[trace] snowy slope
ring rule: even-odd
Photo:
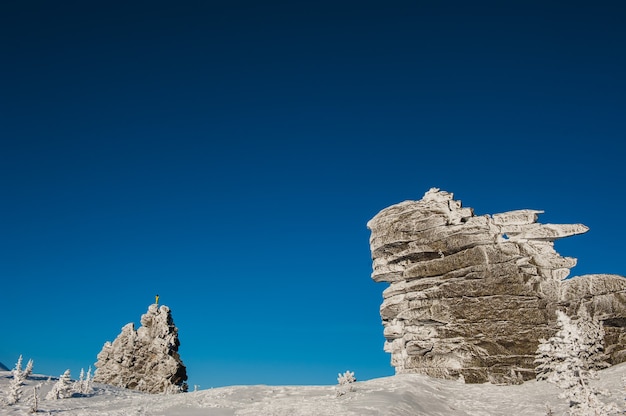
[[[450,380],[440,380],[418,375],[401,375],[354,383],[355,390],[337,398],[335,386],[231,386],[174,395],[151,395],[97,384],[93,396],[58,400],[41,400],[39,411],[63,416],[110,415],[170,415],[193,416],[199,415],[218,416],[310,416],[425,415],[473,415],[537,416],[546,414],[546,403],[558,416],[567,410],[563,399],[558,399],[558,388],[545,382],[528,382],[518,386],[472,385]],[[611,394],[602,400],[615,402],[623,409],[624,397],[624,387],[621,379],[626,373],[626,363],[600,372],[600,379],[596,383]],[[26,415],[34,384],[42,383],[40,396],[44,397],[53,384],[46,376],[33,376],[24,387],[24,396],[21,403],[14,406],[1,405],[0,415]],[[0,393],[3,398],[7,395],[11,372],[0,372]]]

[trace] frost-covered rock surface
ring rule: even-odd
[[[178,353],[180,342],[178,338],[178,329],[175,327],[169,307],[152,304],[141,318],[141,327],[135,331],[134,324],[130,323],[123,327],[119,336],[112,342],[106,342],[102,350],[98,355],[96,365],[97,369],[94,378],[95,382],[151,393],[171,393],[187,390],[187,378],[186,369]]]
[[[543,211],[526,209],[491,215],[476,216],[471,208],[466,208],[450,193],[433,188],[420,201],[406,201],[384,209],[368,222],[373,263],[372,279],[391,284],[383,293],[383,302],[380,309],[386,341],[385,350],[391,353],[391,361],[397,373],[419,373],[442,378],[461,378],[468,382],[514,383],[534,378],[534,355],[541,338],[549,338],[556,330],[556,310],[564,310],[571,316],[576,315],[582,306],[603,322],[606,331],[605,344],[611,365],[626,361],[626,278],[613,275],[587,275],[565,280],[577,259],[560,256],[554,249],[554,240],[586,232],[588,228],[581,224],[541,224],[536,221]]]

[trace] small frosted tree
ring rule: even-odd
[[[356,382],[356,379],[353,372],[347,370],[344,374],[338,373],[338,379],[337,396],[341,396],[346,394],[348,392],[354,391],[353,383]]]
[[[22,364],[23,358],[21,354],[12,372],[13,377],[9,385],[9,392],[7,400],[7,404],[13,405],[20,401],[22,393],[22,387],[24,382],[27,378],[32,372],[32,366],[33,368],[32,360],[29,360],[26,370],[22,372]]]
[[[33,394],[31,402],[31,406],[29,409],[30,413],[34,413],[38,412],[39,408],[39,391],[41,387],[41,384],[36,384],[33,388]]]
[[[13,376],[9,385],[9,393],[7,397],[7,404],[11,406],[19,402],[22,397],[22,357],[21,354],[15,365],[15,367],[12,372]]]
[[[23,373],[23,380],[25,380],[29,378],[32,374],[33,368],[33,360],[31,359],[29,359]]]
[[[79,375],[79,379],[73,383],[72,387],[72,391],[75,393],[82,394],[85,375],[84,369],[82,367]]]
[[[93,378],[91,365],[88,369],[85,380],[83,381],[82,392],[84,394],[89,394],[93,393]]]
[[[46,399],[51,400],[55,400],[59,399],[68,398],[72,396],[73,392],[73,384],[71,380],[70,370],[68,368],[64,373],[59,379],[53,386],[46,396]]]
[[[537,380],[545,380],[556,385],[564,391],[560,396],[569,400],[570,415],[596,415],[606,414],[614,408],[605,405],[597,398],[599,392],[589,385],[589,380],[596,378],[596,370],[607,366],[602,344],[604,335],[604,331],[601,324],[597,319],[590,317],[586,311],[582,311],[581,316],[577,321],[573,321],[563,312],[557,310],[557,325],[559,329],[555,335],[547,340],[542,340],[537,350],[536,357],[536,365]]]
[[[13,370],[12,371],[14,377],[17,375],[21,375],[22,373],[22,367],[23,357],[24,356],[20,355]]]
[[[583,307],[579,312],[579,318],[575,321],[580,333],[583,357],[587,365],[588,370],[592,378],[596,378],[596,371],[610,367],[607,361],[610,358],[605,354],[603,342],[605,335],[604,327],[598,318],[593,317],[588,313],[587,309]]]
[[[82,395],[87,395],[93,393],[92,382],[92,371],[90,366],[86,375],[82,367],[80,372],[79,379],[73,383],[73,392]]]

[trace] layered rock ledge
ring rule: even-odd
[[[471,208],[466,208],[450,193],[433,188],[419,201],[405,201],[382,210],[367,225],[371,232],[370,244],[373,261],[373,280],[391,284],[384,291],[380,312],[384,328],[385,348],[397,373],[419,373],[441,378],[462,378],[467,382],[513,383],[534,378],[534,355],[541,338],[548,338],[556,331],[556,309],[563,310],[574,317],[583,306],[603,322],[606,331],[605,348],[613,365],[626,360],[626,279],[616,275],[587,275],[566,279],[577,259],[559,255],[554,249],[554,240],[586,232],[588,228],[581,224],[541,224],[536,221],[543,211],[525,209],[490,215],[476,216]]]

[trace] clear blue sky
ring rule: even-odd
[[[384,286],[370,281],[371,263],[366,222],[381,209],[407,199],[420,199],[431,186],[448,190],[481,215],[522,208],[545,209],[541,222],[586,223],[592,231],[557,243],[559,253],[580,259],[572,274],[613,273],[624,275],[626,99],[626,7],[622,1],[567,2],[545,1],[439,1],[339,2],[156,1],[96,2],[3,1],[0,7],[1,62],[0,69],[0,276],[4,321],[0,361],[12,368],[19,354],[35,360],[35,371],[59,376],[67,367],[75,374],[93,364],[105,340],[113,340],[127,322],[138,322],[157,292],[172,311],[181,339],[180,355],[188,368],[189,382],[205,388],[237,384],[336,384],[336,373],[352,369],[360,380],[392,375],[378,312]]]

